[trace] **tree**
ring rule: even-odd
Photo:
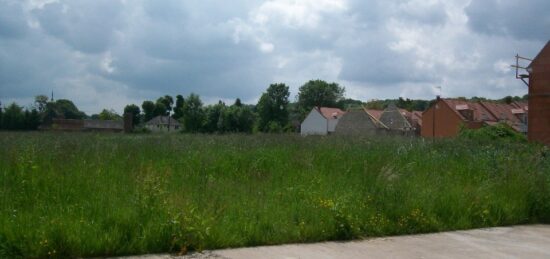
[[[185,103],[183,107],[183,122],[185,131],[190,132],[198,132],[202,129],[204,118],[204,114],[202,101],[201,101],[199,96],[193,93],[191,93],[186,99]]]
[[[123,118],[118,114],[112,109],[106,110],[108,109],[103,109],[99,114],[99,119],[102,120],[120,120]]]
[[[154,112],[154,116],[167,116],[169,111],[167,111],[167,109],[164,103],[162,102],[158,102],[158,100],[155,104]]]
[[[45,95],[37,95],[39,96],[35,96],[35,105],[39,112],[42,113],[46,110],[47,105],[49,101],[48,97]]]
[[[313,107],[338,107],[341,100],[343,100],[343,96],[346,88],[341,87],[336,83],[328,83],[324,81],[320,80],[311,80],[299,88],[298,99],[298,103],[299,109],[304,115],[308,113]],[[338,108],[344,108],[343,106]]]
[[[3,129],[3,109],[0,101],[0,130]]]
[[[53,118],[75,119],[82,119],[86,117],[85,113],[79,111],[72,101],[65,99],[59,99],[58,101],[52,102],[47,103],[46,108],[46,110],[50,109],[50,111],[45,112],[56,116]]]
[[[242,105],[241,101],[238,97],[235,101],[234,106],[241,107]]]
[[[224,132],[225,130],[224,118],[223,115],[226,109],[226,105],[220,100],[217,105],[212,105],[207,107],[205,111],[206,116],[205,123],[203,129],[206,132],[212,133],[217,132]]]
[[[223,117],[223,122],[224,126],[223,127],[226,132],[245,133],[252,133],[253,127],[255,120],[255,116],[251,108],[246,106],[238,106],[235,104],[224,110],[222,115]]]
[[[289,114],[288,109],[288,105],[289,103],[288,98],[290,94],[289,91],[289,87],[282,83],[280,84],[271,84],[268,88],[265,93],[263,93],[258,103],[257,108],[259,116],[259,122],[258,126],[259,130],[265,132],[269,132],[277,127],[272,125],[278,125],[281,129],[285,127],[288,123]]]
[[[174,113],[172,117],[177,120],[178,120],[183,117],[183,108],[185,101],[184,97],[181,95],[177,95],[176,98],[176,102],[174,108]]]
[[[23,108],[19,106],[18,106],[15,102],[10,104],[10,105],[6,107],[3,116],[3,123],[4,129],[11,130],[17,130],[24,129],[24,115]]]
[[[31,111],[27,110],[25,111],[24,122],[24,129],[29,130],[37,130],[40,125],[41,121],[40,120],[40,115],[37,109],[32,109]]]
[[[139,107],[138,106],[134,104],[129,104],[131,105],[126,105],[124,109],[124,114],[126,114],[128,113],[132,115],[132,122],[134,125],[138,125],[140,122],[140,115],[141,111]]]
[[[163,116],[167,116],[172,110],[172,106],[174,102],[172,97],[168,95],[166,95],[163,97],[158,98],[155,104],[156,105],[155,110],[156,117],[160,115]]]
[[[151,120],[155,115],[154,116],[155,107],[155,103],[154,103],[151,101],[144,101],[141,106],[144,114],[144,122],[147,122]]]

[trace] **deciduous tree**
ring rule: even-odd
[[[288,98],[290,94],[289,91],[289,87],[282,83],[280,84],[271,84],[268,88],[265,93],[262,94],[257,106],[259,117],[258,127],[260,131],[267,132],[272,131],[275,129],[282,129],[287,125],[289,116],[288,107],[289,102]],[[279,125],[277,127],[273,125]]]
[[[141,106],[144,114],[144,122],[147,122],[152,119],[155,115],[154,116],[155,108],[155,103],[154,103],[151,101],[144,101]]]
[[[344,87],[340,87],[337,83],[328,83],[322,80],[311,80],[299,88],[298,99],[298,106],[300,110],[303,115],[307,114],[313,107],[338,107],[341,100],[343,100],[345,89]],[[344,108],[343,106],[338,108]]]

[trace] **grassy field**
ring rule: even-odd
[[[302,137],[294,135],[238,135],[222,136],[200,135],[147,135],[43,133],[0,133],[0,257],[67,257],[121,255],[164,252],[183,252],[191,250],[329,240],[343,240],[375,236],[416,233],[514,224],[550,222],[550,152],[541,146],[507,143],[480,143],[458,140],[425,141],[421,139],[376,139],[336,137]]]

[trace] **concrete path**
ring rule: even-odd
[[[166,258],[280,258],[288,259],[293,258],[389,258],[497,258],[550,258],[550,225],[532,225],[526,226],[503,227],[431,234],[377,238],[365,240],[348,242],[330,242],[311,244],[302,244],[245,248],[207,251],[182,257],[175,257],[167,255],[155,255],[132,257],[131,258],[155,259]]]

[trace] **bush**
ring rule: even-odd
[[[459,137],[473,140],[482,141],[488,141],[501,140],[515,142],[527,142],[526,136],[516,131],[508,125],[504,123],[500,123],[493,126],[484,126],[479,129],[469,129],[465,127],[462,127],[459,134]]]

